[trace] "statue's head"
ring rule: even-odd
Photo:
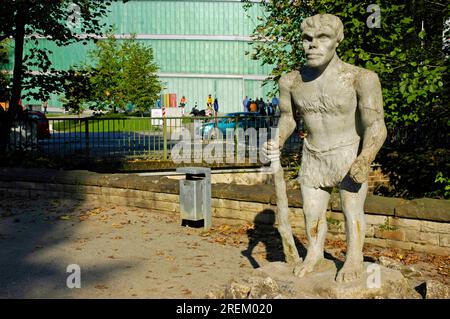
[[[343,30],[343,23],[338,17],[330,14],[320,14],[306,18],[301,25],[303,46],[305,50],[308,67],[318,67],[325,66],[329,63],[336,53],[336,49],[344,37]]]

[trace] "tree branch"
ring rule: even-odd
[[[0,42],[10,37],[12,35],[8,34],[3,34],[5,35],[0,35]]]

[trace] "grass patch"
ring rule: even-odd
[[[52,118],[63,117],[67,116],[67,114],[61,113],[48,113],[44,115],[48,118]]]
[[[156,131],[160,130],[160,126],[153,126],[150,118],[98,118],[100,119],[93,118],[88,119],[88,126],[89,132],[123,132]],[[86,132],[86,120],[72,119],[71,120],[57,121],[53,121],[53,130],[61,132]]]

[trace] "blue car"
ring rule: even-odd
[[[268,128],[267,117],[261,117],[259,113],[249,112],[235,112],[233,113],[229,113],[224,116],[224,118],[219,118],[217,121],[217,127],[219,132],[225,139],[227,129],[236,129],[236,123],[238,128],[245,130],[249,128],[255,128],[256,130],[260,128]],[[216,124],[214,119],[207,123],[202,124],[198,133],[205,139],[209,139],[216,138],[214,130],[215,124]]]

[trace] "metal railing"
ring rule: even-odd
[[[69,159],[107,160],[138,159],[165,161],[174,161],[174,154],[179,151],[181,142],[184,148],[182,153],[184,162],[198,163],[199,157],[213,166],[217,162],[233,164],[238,163],[250,163],[261,162],[260,148],[263,142],[271,137],[271,127],[277,127],[279,118],[274,116],[196,117],[101,117],[77,118],[48,118],[48,125],[39,120],[19,121],[13,124],[9,131],[9,138],[6,139],[8,152],[22,151],[32,155]],[[441,145],[448,147],[449,137],[447,132],[437,132],[431,129],[422,129],[394,128],[388,130],[388,138],[383,147],[389,149],[411,148],[415,146],[433,142],[437,147]],[[303,143],[300,133],[304,128],[300,120],[295,131],[286,142],[283,149],[284,154],[299,154]],[[46,124],[50,132],[50,137],[44,135]],[[216,154],[216,150],[223,151],[221,156]],[[187,149],[191,152],[187,155],[183,152]],[[430,140],[430,134],[437,135]]]
[[[252,116],[248,117],[238,116],[234,117],[160,117],[156,118],[142,117],[100,117],[78,118],[48,118],[49,138],[44,135],[45,123],[32,120],[15,123],[10,133],[8,148],[11,151],[24,151],[43,156],[74,159],[99,159],[116,160],[128,158],[140,158],[152,160],[173,160],[173,149],[177,150],[183,141],[184,150],[191,149],[190,160],[199,157],[195,150],[202,150],[204,161],[209,159],[204,150],[214,146],[216,150],[223,149],[223,158],[230,157],[230,144],[233,144],[233,158],[244,158],[247,162],[256,155],[259,161],[259,150],[263,142],[271,136],[271,127],[276,127],[279,118],[268,116]],[[299,152],[301,145],[301,140],[297,131],[285,144],[284,152]],[[215,150],[214,159],[219,160]]]

